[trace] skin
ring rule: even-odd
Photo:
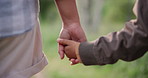
[[[78,42],[82,42],[86,41],[86,37],[84,32],[81,26],[78,13],[76,5],[76,1],[74,0],[55,0],[55,2],[59,11],[62,21],[62,28],[60,33],[59,36],[60,39],[64,39],[71,40]],[[64,47],[66,47],[62,44],[58,43],[58,52],[60,56],[61,59],[64,59],[65,52]],[[78,62],[77,58],[69,58],[72,63],[73,64],[79,63]]]
[[[78,42],[70,40],[62,39],[58,39],[57,42],[65,46],[64,50],[67,57],[70,58],[77,58],[77,60],[80,64],[81,63],[81,59],[79,54],[79,50],[80,42]],[[73,61],[73,60],[72,59],[72,61]]]

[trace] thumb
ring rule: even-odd
[[[74,41],[63,39],[58,39],[57,42],[63,45],[71,45],[73,42]]]

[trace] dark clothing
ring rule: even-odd
[[[110,33],[109,35],[101,37],[93,42],[84,42],[80,44],[79,51],[80,57],[84,65],[99,65],[112,64],[116,62],[120,59],[126,61],[132,61],[144,55],[148,49],[148,0],[140,0],[138,1],[137,14],[137,19],[133,21],[130,21],[126,23],[124,28],[121,30],[117,32]]]

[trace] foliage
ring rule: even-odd
[[[134,17],[132,10],[132,9],[134,5],[134,0],[105,0],[105,2],[102,12],[103,16],[102,14],[103,17],[101,17],[105,20],[103,21],[119,22],[124,22],[131,19],[131,18],[135,18]]]
[[[47,21],[51,23],[57,19],[58,15],[57,11],[54,0],[40,0],[40,19],[46,21]]]

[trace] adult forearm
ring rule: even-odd
[[[76,0],[55,0],[55,1],[57,5],[57,7],[61,16],[64,26],[68,26],[72,24],[80,24],[79,17],[76,5]]]

